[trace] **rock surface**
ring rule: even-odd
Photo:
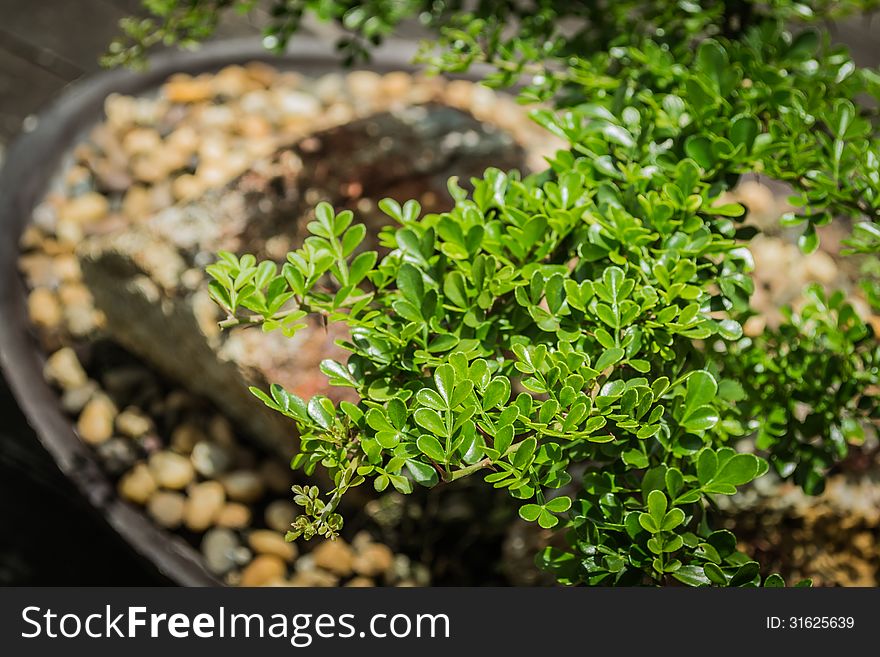
[[[455,172],[463,179],[482,173],[486,166],[522,167],[522,150],[507,133],[489,128],[461,110],[433,104],[403,108],[356,121],[312,135],[259,163],[224,189],[209,192],[196,203],[172,206],[135,225],[87,238],[78,250],[84,277],[99,309],[106,315],[107,329],[112,337],[159,368],[162,372],[215,402],[269,447],[288,456],[293,446],[290,423],[253,397],[247,387],[275,382],[306,398],[327,390],[316,366],[326,357],[345,357],[334,344],[339,329],[325,330],[314,323],[291,339],[252,327],[222,333],[216,325],[222,315],[207,294],[207,281],[201,273],[217,251],[248,252],[281,259],[301,242],[309,209],[317,200],[328,199],[339,207],[354,205],[376,207],[374,201],[390,194],[404,200],[420,189],[429,209],[441,209],[447,177]]]

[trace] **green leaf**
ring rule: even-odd
[[[562,513],[571,508],[572,502],[570,498],[566,496],[559,496],[548,501],[543,507],[554,513]]]
[[[608,349],[603,353],[595,363],[594,368],[600,371],[604,371],[608,367],[617,363],[624,357],[624,350],[618,347],[616,348]]]
[[[433,460],[442,463],[446,463],[446,454],[439,442],[435,437],[428,435],[421,435],[416,442],[417,446],[421,452]]]
[[[445,424],[439,414],[435,410],[427,408],[420,408],[414,412],[414,418],[417,424],[437,436],[443,437],[447,437],[447,430]]]
[[[541,506],[537,504],[527,504],[519,507],[519,513],[520,517],[527,521],[532,522],[536,521],[543,510]]]
[[[414,460],[407,460],[406,465],[415,482],[425,487],[429,488],[435,486],[439,481],[439,477],[435,468],[430,465]]]

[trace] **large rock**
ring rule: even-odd
[[[85,279],[107,320],[107,328],[114,339],[193,391],[207,397],[268,446],[288,455],[294,447],[293,429],[289,421],[264,407],[247,389],[252,385],[264,387],[273,381],[306,398],[318,393],[339,394],[339,389],[329,390],[317,366],[325,357],[344,359],[345,355],[333,341],[343,336],[341,327],[324,328],[315,323],[291,339],[253,327],[221,332],[217,324],[222,314],[209,297],[204,269],[219,249],[283,261],[287,251],[301,244],[306,222],[316,201],[328,200],[337,207],[355,207],[364,212],[372,234],[376,227],[375,201],[388,195],[402,201],[417,196],[428,210],[439,211],[449,206],[446,178],[457,174],[464,182],[490,165],[505,168],[523,168],[523,150],[505,133],[484,126],[467,113],[441,105],[426,105],[380,114],[316,134],[258,164],[226,188],[208,193],[196,203],[173,206],[142,222],[87,239],[78,250]]]

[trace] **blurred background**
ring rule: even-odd
[[[0,527],[0,585],[118,585],[122,573],[126,584],[162,584],[153,569],[141,562],[82,499],[38,443],[36,437],[19,410],[4,380],[0,377]],[[20,132],[35,124],[35,114],[70,83],[99,70],[98,59],[117,32],[119,19],[140,12],[140,0],[0,0],[0,165],[7,145]],[[850,46],[858,64],[876,66],[880,61],[879,26],[860,18],[831,28],[837,40]],[[229,17],[221,26],[216,37],[252,37],[257,42],[262,21],[259,10],[250,15]],[[315,26],[305,31],[321,37],[323,28]]]

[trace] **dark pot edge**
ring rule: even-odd
[[[85,129],[102,117],[104,100],[110,93],[142,94],[176,72],[198,73],[220,69],[226,65],[261,61],[305,73],[326,73],[341,67],[332,45],[315,39],[297,38],[285,54],[277,56],[267,52],[253,39],[236,39],[211,43],[195,52],[166,51],[152,58],[148,70],[141,72],[126,70],[105,71],[71,84],[38,116],[35,130],[18,136],[8,148],[0,178],[0,225],[4,233],[0,246],[0,367],[25,417],[62,472],[69,478],[106,521],[138,554],[152,563],[164,577],[183,586],[219,586],[223,583],[206,569],[195,549],[174,534],[155,525],[144,512],[121,500],[90,450],[74,433],[73,424],[60,408],[57,395],[41,376],[45,358],[32,334],[26,312],[26,289],[17,269],[20,236],[33,211],[44,196],[64,157]],[[368,68],[379,71],[416,70],[411,61],[416,47],[407,42],[390,42],[375,52]]]

